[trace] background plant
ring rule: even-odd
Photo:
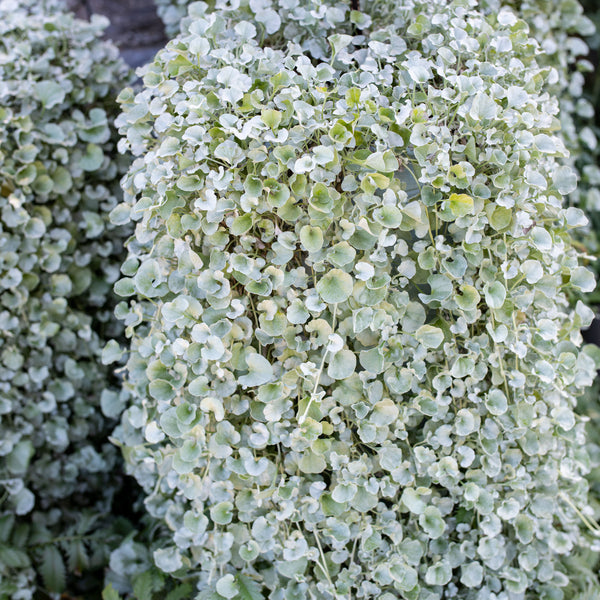
[[[78,574],[79,590],[93,583],[82,573],[105,565],[109,546],[105,518],[118,485],[118,454],[107,439],[123,402],[110,369],[101,365],[101,353],[107,339],[120,335],[121,328],[112,315],[112,284],[118,277],[124,232],[108,222],[107,215],[120,200],[119,180],[127,161],[115,155],[115,131],[112,126],[116,94],[130,78],[115,46],[100,39],[108,21],[96,16],[89,23],[75,19],[53,0],[41,2],[4,0],[0,5],[0,329],[0,598],[29,599],[36,589],[43,595],[64,590],[67,571]]]
[[[580,302],[571,309],[567,293],[594,289],[593,275],[582,266],[570,232],[587,222],[581,209],[563,206],[563,197],[575,190],[577,175],[561,163],[568,154],[558,131],[558,100],[547,91],[553,77],[525,23],[507,9],[489,21],[469,2],[416,2],[377,13],[377,26],[368,29],[369,17],[354,16],[360,36],[330,35],[331,56],[305,56],[306,38],[284,50],[274,29],[265,42],[262,27],[195,4],[183,30],[144,72],[144,92],[125,91],[120,98],[124,111],[117,123],[136,159],[124,181],[126,201],[111,213],[114,223],[137,222],[116,292],[132,300],[117,307],[131,340],[125,380],[133,400],[117,433],[131,471],[146,491],[148,512],[171,530],[152,554],[157,567],[178,579],[191,579],[203,598],[481,598],[560,598],[570,576],[561,558],[586,543],[579,526],[589,520],[584,422],[574,412],[577,394],[592,381],[595,368],[592,350],[581,351],[580,327],[590,323],[593,313]]]

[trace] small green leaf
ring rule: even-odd
[[[360,102],[361,94],[361,90],[356,87],[348,89],[345,95],[346,102],[349,108],[353,108],[357,107]]]
[[[336,353],[331,359],[326,373],[332,378],[338,380],[342,380],[351,376],[354,372],[357,360],[355,355],[351,350],[344,349]]]
[[[312,227],[308,225],[304,225],[300,231],[300,240],[304,248],[309,252],[317,252],[322,248],[323,242],[323,231],[318,227]]]
[[[58,167],[55,171],[52,177],[53,181],[53,191],[60,194],[64,194],[71,189],[73,183],[71,175],[68,170],[63,167]]]
[[[352,36],[345,34],[333,34],[328,37],[328,41],[331,46],[333,55],[337,55],[341,51],[352,43]]]
[[[376,152],[367,157],[364,163],[365,166],[379,172],[391,172],[396,171],[399,167],[398,161],[391,151],[383,152]]]
[[[262,180],[260,178],[253,175],[249,175],[244,182],[244,188],[247,195],[254,198],[258,198],[261,195],[263,188]]]
[[[137,600],[146,600],[150,598],[154,589],[154,578],[151,571],[146,571],[135,577],[133,588],[133,594]]]
[[[376,222],[387,228],[392,229],[399,227],[402,221],[402,212],[397,206],[387,205],[376,209],[373,213],[373,217]]]
[[[46,589],[51,592],[56,593],[60,593],[64,591],[66,582],[66,571],[62,555],[58,548],[52,544],[48,544],[43,548],[40,570]]]
[[[317,284],[316,288],[323,301],[333,304],[345,301],[351,295],[353,288],[353,281],[351,275],[339,269],[332,269],[320,279]]]
[[[95,144],[88,143],[86,149],[86,151],[81,160],[80,165],[83,170],[89,172],[98,170],[102,164],[104,159],[104,154],[101,147]]]
[[[216,582],[216,591],[222,596],[230,600],[238,595],[238,587],[235,579],[232,574],[227,574],[222,577]]]
[[[131,296],[135,294],[135,286],[133,278],[122,278],[115,283],[114,288],[115,293],[119,296],[124,297]]]
[[[67,567],[70,572],[78,571],[83,572],[89,568],[90,561],[86,547],[83,541],[79,539],[71,542],[67,544],[66,548],[68,556],[68,562]]]
[[[239,590],[239,600],[264,600],[264,596],[262,593],[260,584],[249,577],[240,573],[237,577],[237,581]]]
[[[446,528],[446,525],[438,508],[434,506],[427,506],[419,517],[419,524],[431,539],[436,539],[442,536]]]
[[[508,406],[507,399],[504,393],[499,389],[492,389],[488,394],[485,403],[487,408],[490,413],[497,416],[504,414],[507,410]]]
[[[474,203],[472,197],[466,194],[458,194],[452,193],[449,199],[449,206],[450,210],[454,216],[458,217],[462,217],[468,214],[472,214],[474,207]]]
[[[240,384],[247,387],[255,387],[270,382],[274,375],[272,366],[266,358],[257,353],[252,353],[245,357],[248,368],[248,374],[240,376],[239,379]]]
[[[215,505],[210,508],[210,515],[213,522],[219,525],[225,525],[231,522],[233,517],[233,509],[234,507],[232,503],[228,501],[224,501]]]
[[[102,592],[102,600],[121,600],[121,597],[111,584],[109,584]]]
[[[378,347],[376,347],[369,350],[361,351],[359,357],[359,361],[362,367],[368,372],[378,374],[384,371],[385,365],[384,358]]]
[[[148,389],[151,397],[159,401],[168,401],[175,397],[175,389],[171,383],[165,380],[157,379],[150,382]]]
[[[442,561],[428,567],[425,576],[425,580],[427,584],[437,586],[444,586],[452,579],[452,569],[447,561],[442,560]]]
[[[47,109],[63,102],[66,95],[64,88],[58,83],[54,81],[40,81],[35,84],[35,92],[43,107]]]
[[[31,566],[30,560],[28,556],[24,551],[14,547],[4,545],[0,545],[0,565],[3,565],[9,568],[25,569]]]
[[[170,547],[158,549],[154,551],[153,556],[156,566],[161,570],[167,573],[175,572],[183,567],[183,563],[182,558],[177,548],[173,546]]]
[[[573,286],[583,292],[588,293],[592,292],[596,287],[596,282],[593,273],[587,268],[579,266],[573,269],[571,273],[570,281]]]
[[[202,189],[204,185],[204,181],[196,175],[181,175],[177,181],[176,185],[180,190],[189,192],[196,191]]]
[[[346,241],[336,243],[332,248],[327,251],[327,260],[334,265],[338,267],[342,267],[354,261],[356,254],[356,250]]]
[[[102,350],[102,364],[107,365],[111,364],[120,360],[124,353],[125,352],[115,340],[109,340],[105,347]]]
[[[390,574],[396,583],[394,584],[400,591],[409,592],[414,589],[418,582],[418,575],[416,570],[404,563],[396,563],[389,567]]]
[[[5,514],[0,517],[0,542],[5,543],[9,541],[15,522],[15,518],[14,514]]]
[[[27,470],[30,460],[34,454],[35,451],[31,440],[27,439],[22,439],[14,445],[7,458],[6,459],[6,466],[9,472],[15,475],[24,475]]]
[[[461,576],[460,581],[468,588],[474,588],[479,587],[483,579],[483,573],[484,575],[483,567],[477,562],[469,562],[461,566]]]
[[[373,411],[369,419],[373,423],[379,426],[390,425],[395,422],[399,415],[399,410],[397,405],[390,399],[385,399],[376,403],[373,409]]]
[[[282,118],[282,114],[280,111],[272,109],[263,109],[261,112],[261,120],[270,128],[274,130],[278,128],[281,122]]]
[[[505,301],[506,297],[506,290],[503,284],[497,281],[491,284],[486,284],[484,288],[484,293],[486,301],[489,307],[496,309],[501,308]]]
[[[251,213],[246,213],[246,214],[236,217],[233,221],[230,229],[232,234],[237,236],[241,236],[247,232],[252,228],[253,224],[253,219]]]
[[[311,198],[310,196],[309,202],[310,206],[318,212],[327,214],[331,212],[333,205],[333,200],[327,187],[321,183],[317,183],[313,188]]]
[[[444,333],[440,328],[428,325],[420,326],[415,333],[415,338],[426,347],[434,349],[440,346],[444,339]]]
[[[288,187],[271,178],[263,181],[263,188],[266,192],[267,196],[267,201],[270,206],[274,208],[279,208],[283,206],[290,197],[290,192]]]
[[[474,310],[477,306],[480,300],[480,295],[476,289],[476,288],[470,285],[464,284],[460,286],[461,293],[455,297],[456,304],[463,310]]]
[[[325,470],[327,464],[324,458],[320,455],[316,454],[310,450],[306,450],[303,455],[299,463],[299,468],[303,473],[312,474],[320,473]]]
[[[524,544],[529,544],[533,540],[534,534],[534,524],[532,519],[528,516],[524,514],[519,514],[516,518],[514,524],[517,536],[520,542]]]

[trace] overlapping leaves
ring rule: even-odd
[[[589,291],[594,284],[573,246],[569,231],[586,220],[580,209],[564,207],[562,195],[572,192],[573,173],[557,162],[567,153],[557,130],[558,101],[546,91],[553,72],[538,62],[539,49],[523,21],[505,9],[490,23],[470,2],[415,2],[372,14],[379,25],[356,36],[330,36],[334,57],[305,56],[302,39],[283,50],[259,43],[263,36],[255,25],[197,3],[181,34],[146,68],[143,92],[124,91],[119,126],[136,159],[123,185],[128,199],[113,211],[115,222],[137,222],[117,292],[126,299],[117,308],[131,340],[126,383],[134,398],[117,433],[131,470],[148,494],[145,506],[173,532],[153,554],[157,567],[177,577],[194,575],[202,598],[244,598],[239,582],[249,579],[258,594],[272,598],[480,598],[556,598],[568,581],[559,558],[584,542],[576,510],[586,511],[584,428],[574,411],[577,393],[592,381],[595,365],[578,332],[593,316],[581,302],[571,310],[565,294],[571,289]]]
[[[35,589],[33,565],[42,567],[45,588],[52,592],[62,592],[66,558],[72,572],[97,563],[103,552],[90,559],[91,540],[79,544],[76,532],[69,547],[55,546],[51,540],[85,521],[81,511],[90,507],[105,512],[114,487],[108,483],[118,456],[106,438],[111,426],[100,411],[101,398],[120,397],[109,389],[114,383],[109,368],[101,366],[101,350],[106,340],[120,330],[111,312],[112,284],[118,276],[123,235],[108,222],[107,214],[118,202],[122,158],[115,161],[115,133],[110,124],[116,90],[126,82],[126,70],[115,47],[99,39],[107,22],[99,17],[86,24],[65,13],[59,2],[4,1],[0,5],[0,484],[3,556],[0,560],[0,598],[30,598]]]

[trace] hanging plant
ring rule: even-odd
[[[147,492],[146,509],[170,531],[153,549],[154,564],[165,573],[194,582],[202,599],[286,598],[468,599],[559,598],[569,579],[560,558],[586,543],[581,523],[588,520],[584,423],[574,412],[577,395],[591,383],[596,366],[592,349],[583,348],[579,329],[591,323],[592,311],[581,303],[569,306],[569,290],[591,291],[596,286],[572,242],[571,232],[587,222],[582,210],[562,204],[577,185],[574,171],[560,162],[568,154],[557,130],[558,101],[546,89],[553,70],[539,64],[539,46],[510,9],[489,20],[470,1],[416,1],[399,6],[375,5],[327,38],[328,54],[310,53],[310,32],[285,45],[285,24],[266,36],[258,23],[196,3],[182,31],[143,73],[144,91],[121,93],[123,147],[137,156],[123,184],[127,199],[111,213],[115,224],[136,223],[116,292],[125,299],[117,308],[131,338],[125,380],[132,401],[116,434],[130,470]]]

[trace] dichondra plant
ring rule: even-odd
[[[327,54],[329,47],[327,41],[328,34],[352,31],[353,26],[370,23],[370,18],[364,13],[352,10],[350,0],[329,1],[324,3],[317,0],[235,0],[231,2],[227,0],[216,0],[209,3],[210,10],[235,19],[248,21],[257,27],[257,40],[265,42],[270,46],[286,46],[288,42],[299,43],[314,56],[322,57]],[[193,14],[195,2],[191,0],[155,0],[157,11],[165,25],[166,33],[172,37],[182,28],[186,30],[188,10],[190,6]]]
[[[131,342],[125,383],[133,399],[116,434],[130,470],[147,492],[146,508],[171,531],[152,555],[160,570],[195,583],[200,599],[464,599],[473,600],[560,599],[569,578],[560,559],[585,542],[583,522],[589,522],[584,424],[574,411],[577,395],[593,378],[595,365],[578,332],[593,316],[582,303],[569,307],[569,290],[591,291],[596,283],[572,243],[571,230],[587,223],[581,209],[564,206],[563,197],[576,189],[576,173],[560,163],[567,153],[558,131],[558,101],[546,91],[554,71],[540,63],[540,49],[525,23],[505,8],[489,20],[470,0],[415,0],[397,5],[378,4],[327,38],[329,53],[311,52],[308,29],[285,46],[285,19],[266,38],[259,22],[194,3],[182,31],[143,73],[144,91],[121,93],[123,146],[137,156],[123,182],[126,200],[111,212],[114,224],[136,223],[116,293],[128,299],[116,307]]]
[[[543,54],[538,57],[539,65],[551,67],[555,70],[547,80],[547,88],[558,97],[560,108],[561,134],[569,154],[560,160],[575,169],[579,182],[578,188],[569,195],[569,202],[584,209],[591,218],[592,226],[577,233],[591,252],[596,253],[599,247],[596,232],[600,225],[600,174],[597,157],[599,153],[597,135],[594,125],[594,105],[583,94],[586,74],[593,71],[594,67],[588,56],[590,49],[587,44],[596,29],[578,0],[481,0],[477,7],[492,18],[503,6],[509,7],[530,26],[530,36],[536,39]],[[334,32],[353,33],[352,24],[365,24],[365,14],[354,11],[350,0],[324,3],[301,0],[239,0],[235,2],[214,1],[215,9],[250,20],[259,28],[261,39],[267,38],[270,45],[274,43],[298,42],[314,56],[323,57],[327,47],[326,36]],[[195,0],[155,0],[159,14],[164,22],[167,33],[172,36],[178,32],[190,6]],[[369,10],[377,21],[395,5],[388,2],[380,2],[376,6],[371,3]]]
[[[127,71],[113,44],[99,40],[107,20],[94,17],[90,23],[76,20],[55,1],[40,2],[3,0],[0,4],[0,521],[0,598],[29,599],[36,588],[33,564],[40,566],[47,592],[61,592],[65,582],[65,556],[72,572],[98,563],[104,543],[94,545],[90,533],[96,516],[107,511],[114,488],[116,453],[106,437],[114,424],[101,413],[101,401],[112,419],[119,414],[110,369],[101,364],[101,352],[107,338],[115,336],[119,330],[111,309],[112,284],[118,277],[123,234],[108,222],[107,216],[117,203],[123,159],[115,160],[115,132],[112,126],[116,92],[125,84]]]
[[[584,93],[585,77],[595,69],[589,57],[590,49],[587,43],[595,30],[593,23],[577,0],[518,0],[510,1],[486,0],[482,4],[488,12],[497,12],[501,5],[512,5],[530,26],[531,34],[539,43],[544,55],[539,58],[540,63],[555,69],[547,88],[559,98],[561,131],[569,156],[560,161],[572,166],[576,171],[579,183],[578,188],[569,195],[568,201],[584,210],[591,218],[592,226],[578,233],[578,237],[584,240],[587,249],[597,255],[598,248],[598,222],[600,211],[600,172],[598,166],[598,142],[596,128],[594,124],[594,106]],[[597,293],[587,297],[597,303]]]

